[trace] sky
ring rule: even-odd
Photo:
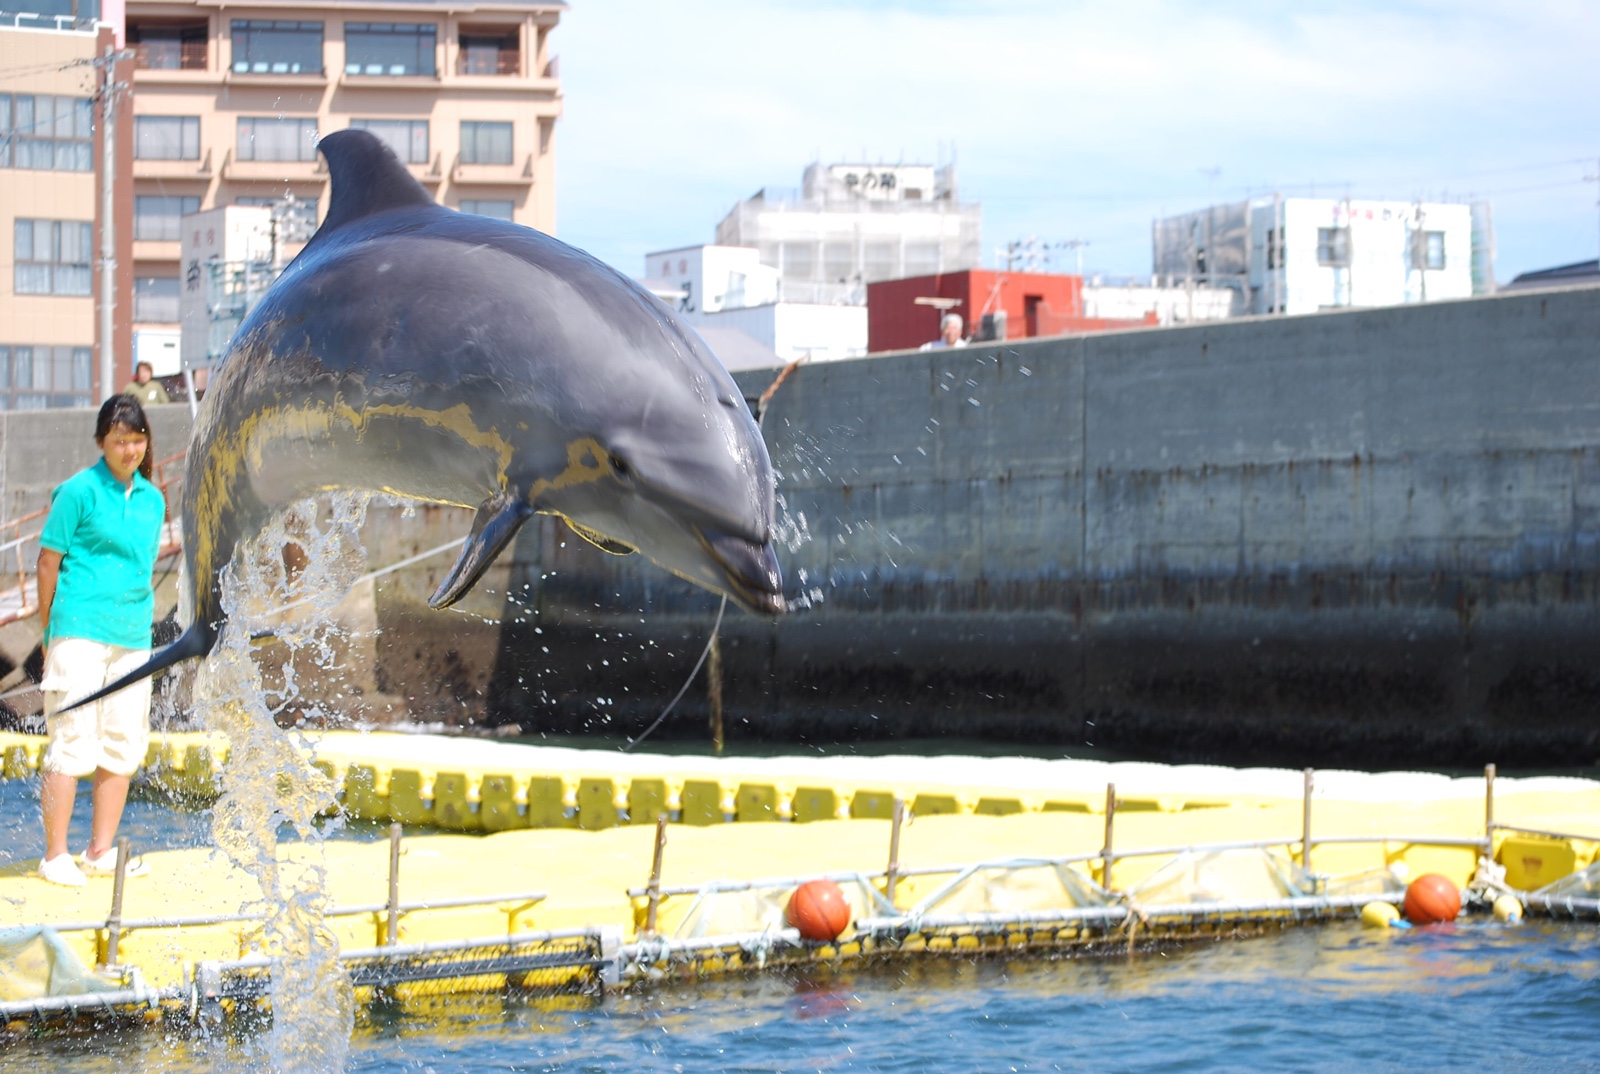
[[[955,163],[961,199],[982,204],[985,265],[1009,242],[1084,240],[1083,269],[1121,277],[1150,273],[1150,221],[1160,216],[1260,194],[1490,201],[1496,230],[1496,278],[1597,257],[1600,239],[1600,5],[1588,0],[1405,0],[1332,2],[993,0],[570,0],[550,43],[559,58],[565,109],[556,134],[557,235],[637,277],[648,251],[714,241],[715,226],[738,201],[764,187],[796,188],[807,163]],[[1072,254],[1062,251],[1055,268],[1072,271]]]

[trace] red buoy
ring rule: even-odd
[[[842,890],[833,880],[821,879],[802,883],[791,897],[786,910],[786,920],[806,939],[814,941],[831,941],[837,938],[851,922],[851,910]]]
[[[1454,920],[1461,910],[1461,898],[1459,890],[1451,880],[1439,874],[1430,873],[1418,877],[1408,886],[1404,901],[1404,912],[1408,920],[1417,925],[1423,925]]]

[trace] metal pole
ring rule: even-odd
[[[100,321],[100,397],[102,402],[116,395],[114,339],[115,255],[114,202],[116,165],[115,160],[115,47],[107,45],[103,57],[104,64],[101,99],[102,167]]]
[[[1493,763],[1485,764],[1484,774],[1485,782],[1485,842],[1491,851],[1493,847],[1493,832],[1495,828],[1494,797],[1494,785],[1498,767]]]
[[[899,858],[901,834],[906,807],[903,799],[896,797],[894,801],[892,817],[889,857],[886,870],[885,896],[888,902],[893,903],[900,867]]]
[[[117,964],[119,951],[124,890],[130,851],[130,843],[128,837],[123,836],[116,841],[117,863],[115,872],[111,911],[107,921],[107,942],[106,955],[104,964],[109,967]]]
[[[644,930],[645,934],[652,936],[656,934],[661,891],[661,879],[669,818],[665,813],[658,815],[656,822],[656,831],[652,864],[648,888],[648,900],[646,921]]]
[[[1302,866],[1308,873],[1311,869],[1311,837],[1312,795],[1314,787],[1314,770],[1308,767],[1304,770],[1303,801],[1302,852]]]
[[[1116,805],[1116,795],[1114,783],[1108,783],[1106,792],[1104,845],[1101,854],[1103,866],[1102,871],[1102,887],[1108,891],[1112,889],[1112,868],[1114,859],[1113,846],[1113,830]]]
[[[382,946],[392,946],[398,942],[399,895],[399,877],[401,846],[403,826],[400,822],[393,822],[390,827],[390,857],[386,932]]]
[[[724,751],[723,698],[723,678],[719,636],[714,634],[710,642],[707,676],[708,697],[713,750],[716,756],[721,757]]]

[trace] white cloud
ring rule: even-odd
[[[561,235],[634,273],[645,249],[709,240],[718,219],[740,198],[764,186],[793,186],[810,159],[932,160],[942,144],[956,144],[963,192],[985,205],[985,242],[991,248],[1023,234],[1091,238],[1086,264],[1119,273],[1148,271],[1149,221],[1156,214],[1279,186],[1396,197],[1505,190],[1541,183],[1566,183],[1548,194],[1495,194],[1502,274],[1594,255],[1593,184],[1585,192],[1576,163],[1489,176],[1497,169],[1564,161],[1599,153],[1600,6],[1555,2],[1278,5],[1135,0],[1115,5],[1031,2],[949,5],[711,0],[670,4],[640,0],[574,0],[554,39],[562,59],[567,108],[557,141]]]

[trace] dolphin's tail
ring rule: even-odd
[[[172,643],[157,651],[141,666],[91,694],[62,707],[58,712],[65,712],[97,701],[130,685],[167,669],[186,659],[207,655],[215,643],[217,631],[196,622]]]

